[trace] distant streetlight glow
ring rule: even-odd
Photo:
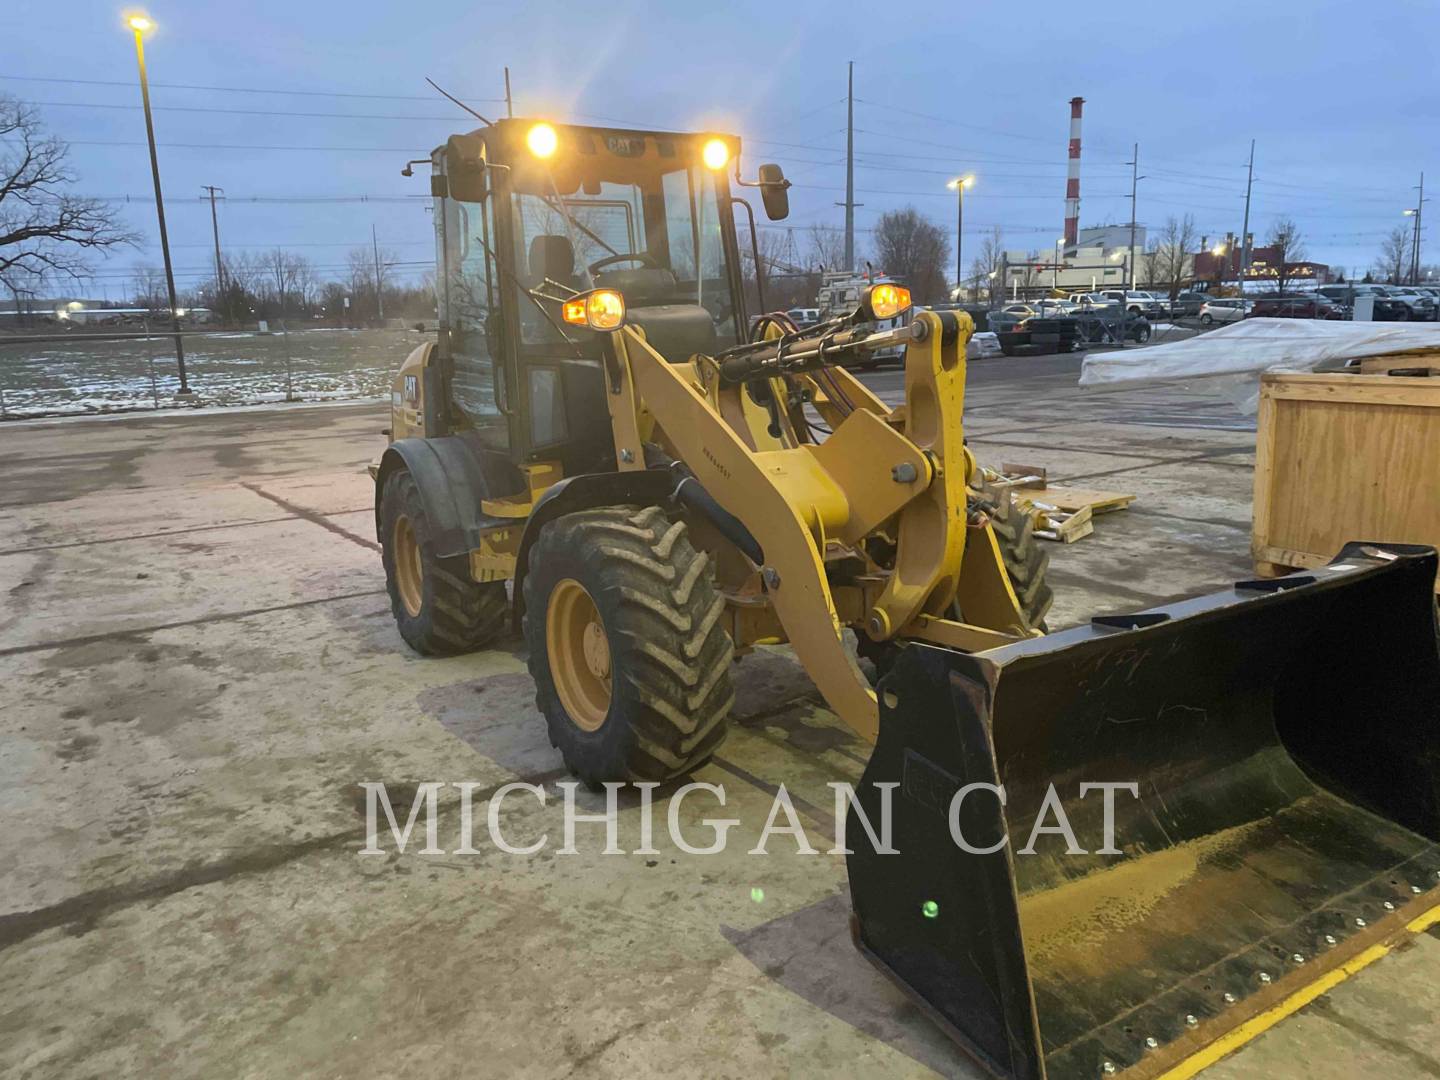
[[[137,13],[128,16],[126,20],[127,24],[130,28],[138,33],[144,33],[150,31],[154,26],[153,21],[147,16],[143,14]]]

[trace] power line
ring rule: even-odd
[[[364,114],[321,112],[308,112],[289,110],[241,109],[192,106],[156,105],[154,111],[277,117],[284,116],[303,118],[333,118],[367,120],[428,121],[454,123],[457,117],[384,114]],[[20,103],[36,107],[56,107],[90,109],[134,110],[141,106],[123,103],[94,103],[39,101],[29,100]]]
[[[264,94],[295,96],[308,96],[380,100],[435,101],[434,95],[402,95],[272,88],[211,86],[191,84],[176,84],[155,82],[150,85],[157,88],[212,92]],[[132,87],[134,82],[123,80],[103,80],[12,75],[0,75],[2,80],[81,85]],[[504,103],[504,98],[488,98],[462,94],[458,96],[471,101],[483,103]]]

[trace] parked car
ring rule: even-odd
[[[1344,312],[1339,306],[1323,295],[1293,295],[1260,298],[1254,301],[1250,315],[1256,317],[1340,320],[1345,318]]]
[[[1098,294],[1114,302],[1121,303],[1129,314],[1143,315],[1149,318],[1161,318],[1167,314],[1165,304],[1150,292],[1131,290],[1103,290]]]
[[[1405,304],[1409,310],[1411,319],[1423,321],[1435,321],[1437,310],[1436,301],[1416,288],[1405,286],[1398,286],[1387,289],[1389,295]]]
[[[1022,319],[1012,327],[996,334],[1002,352],[1007,356],[1015,356],[1022,351],[1038,353],[1073,352],[1081,338],[1077,320],[1073,317],[1053,315],[1037,315]]]
[[[1016,324],[1026,319],[1038,317],[1054,317],[1070,315],[1070,310],[1054,300],[1042,299],[1028,302],[1013,302],[1006,304],[998,311],[990,312],[988,319],[988,326],[990,330],[998,332],[1013,329]]]
[[[1252,301],[1235,298],[1213,298],[1205,301],[1198,313],[1200,322],[1207,326],[1217,323],[1226,323],[1240,320],[1248,315],[1253,307]]]
[[[1087,344],[1099,344],[1132,341],[1142,344],[1149,341],[1152,335],[1152,324],[1142,315],[1123,313],[1113,304],[1101,309],[1091,309],[1075,317],[1079,329],[1081,341]]]
[[[816,325],[820,320],[819,308],[791,308],[786,313],[801,330]]]
[[[1401,299],[1392,295],[1386,287],[1362,283],[1354,284],[1321,286],[1315,292],[1337,303],[1353,309],[1353,299],[1363,296],[1372,296],[1374,304],[1374,320],[1379,321],[1405,321],[1411,318],[1411,307]]]
[[[1169,301],[1169,309],[1172,317],[1193,317],[1198,315],[1205,303],[1211,299],[1206,293],[1194,291],[1181,291],[1173,300]]]

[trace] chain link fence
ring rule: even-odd
[[[172,330],[152,326],[105,332],[0,333],[0,419],[92,414],[204,406],[236,406],[293,401],[358,400],[384,398],[405,356],[428,338],[408,329],[288,329],[280,326],[267,331],[181,330],[189,388],[194,394],[176,397],[180,386]]]

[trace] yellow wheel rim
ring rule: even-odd
[[[611,694],[611,658],[608,637],[593,598],[577,580],[566,578],[557,583],[550,594],[546,615],[546,644],[551,675],[562,705],[574,723],[584,731],[595,731],[604,723],[609,709]]]
[[[397,587],[403,606],[410,617],[418,617],[423,603],[423,570],[420,548],[411,523],[407,515],[400,515],[395,522],[392,547]]]

